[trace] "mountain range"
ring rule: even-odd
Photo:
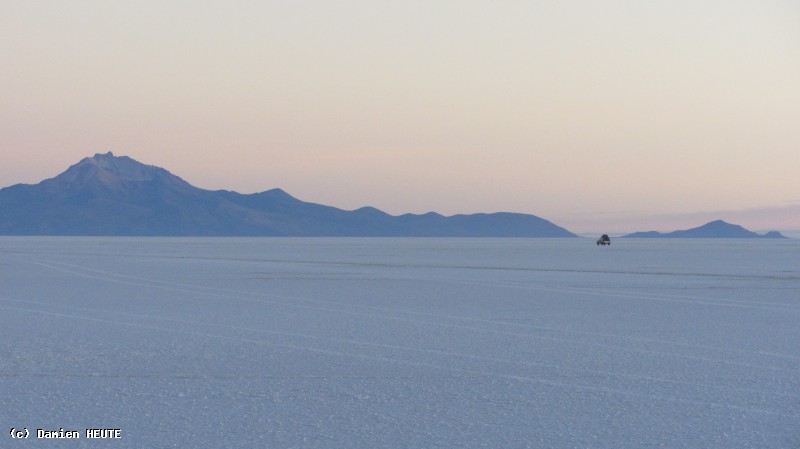
[[[511,213],[498,213],[444,216],[434,212],[394,216],[371,207],[350,211],[302,201],[278,188],[250,195],[222,190],[214,191],[197,188],[163,168],[143,164],[125,156],[116,156],[110,152],[83,159],[57,176],[34,185],[20,184],[0,189],[0,235],[171,236],[434,236],[457,237],[576,237],[572,232],[534,215]]]
[[[662,233],[655,231],[637,232],[621,236],[625,238],[787,238],[779,232],[775,231],[771,231],[765,234],[758,234],[748,230],[739,225],[731,224],[721,220],[716,220],[695,228],[684,230],[680,230],[667,233]]]

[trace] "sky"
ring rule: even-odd
[[[800,2],[792,0],[620,1],[415,1],[163,1],[31,1],[0,0],[0,186],[37,182],[56,175],[84,157],[109,151],[165,168],[198,187],[251,193],[278,187],[303,200],[349,209],[370,205],[393,214],[436,212],[447,214],[506,211],[536,214],[576,232],[619,232],[685,229],[719,218],[758,230],[800,231]]]

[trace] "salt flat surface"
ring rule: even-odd
[[[20,238],[0,238],[0,427],[0,447],[143,448],[789,448],[800,448],[800,245],[799,241],[685,240],[615,240],[610,248],[599,248],[589,239],[384,239]],[[49,429],[121,428],[122,439],[60,441],[10,438],[10,428]]]

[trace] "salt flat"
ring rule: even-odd
[[[0,418],[2,447],[236,448],[799,448],[800,436],[800,242],[755,240],[615,240],[610,248],[599,248],[589,239],[374,239],[42,238],[0,237]],[[70,442],[36,439],[35,430],[80,430],[81,438]],[[119,428],[122,438],[115,440],[85,439],[85,428]],[[31,430],[29,439],[11,439],[10,428]]]

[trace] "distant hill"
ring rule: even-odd
[[[0,190],[0,235],[175,236],[432,236],[457,237],[576,237],[573,233],[546,220],[532,215],[512,213],[500,213],[444,216],[433,212],[421,215],[409,214],[393,216],[374,208],[367,207],[352,211],[301,201],[282,190],[275,189],[253,194],[242,194],[230,191],[213,191],[197,188],[162,168],[143,164],[125,156],[117,157],[110,152],[85,158],[59,175],[34,185],[17,184]]]
[[[748,230],[739,225],[731,224],[721,220],[715,220],[699,227],[686,230],[682,230],[666,233],[662,233],[654,231],[642,232],[637,232],[621,236],[624,238],[787,238],[777,231],[772,231],[762,235]]]

